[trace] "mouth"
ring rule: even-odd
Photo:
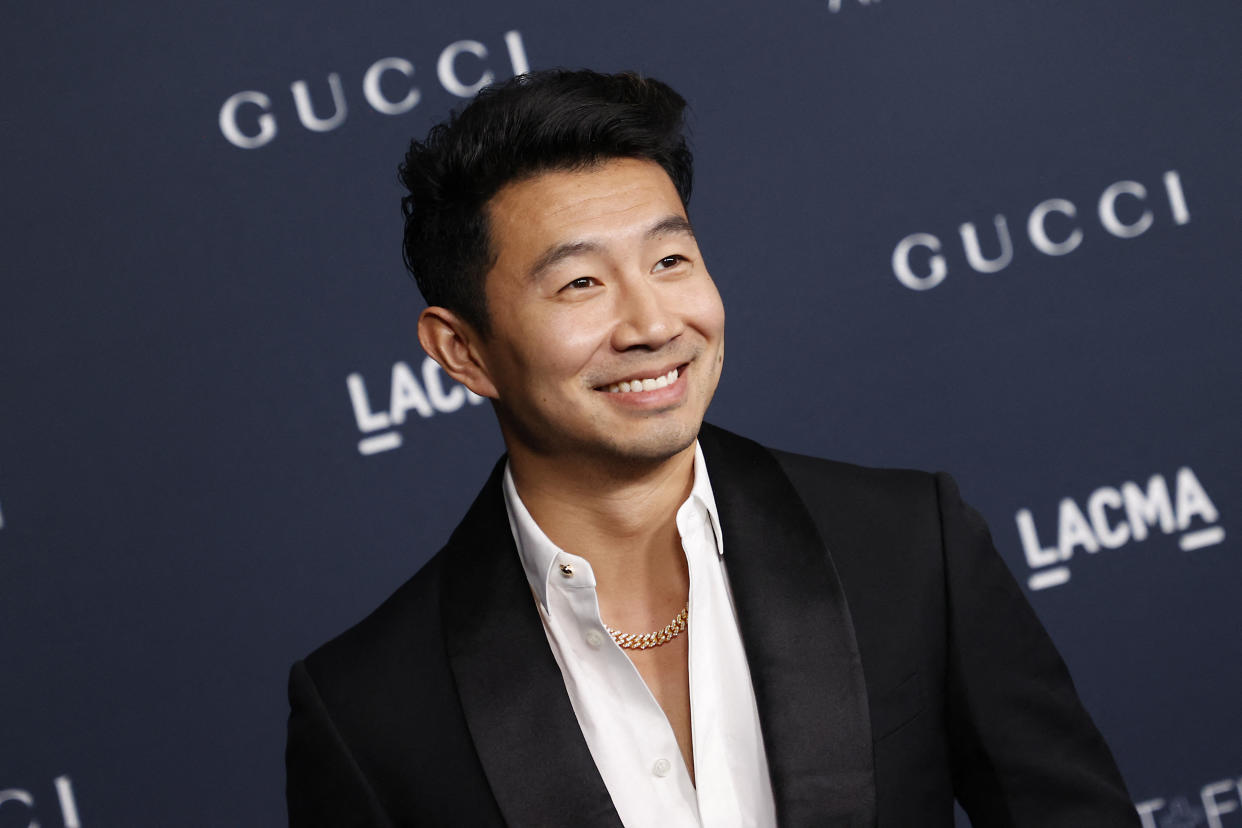
[[[620,394],[646,392],[654,391],[674,384],[688,366],[688,363],[683,363],[666,372],[652,376],[636,376],[619,382],[597,387],[596,390],[609,393]]]

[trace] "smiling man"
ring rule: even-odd
[[[292,825],[745,826],[952,826],[955,796],[978,826],[1131,827],[1139,822],[1106,746],[1077,699],[1064,665],[992,546],[985,527],[945,475],[867,469],[774,451],[702,423],[723,365],[724,311],[686,211],[693,176],[681,125],[684,101],[664,84],[637,76],[553,71],[522,77],[484,92],[464,111],[411,147],[403,165],[406,260],[429,304],[418,321],[419,342],[449,375],[492,402],[508,452],[443,550],[367,619],[294,666],[291,677],[287,791]]]

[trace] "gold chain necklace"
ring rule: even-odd
[[[665,644],[673,639],[686,629],[688,614],[688,603],[670,623],[660,630],[639,635],[621,632],[605,624],[605,628],[612,638],[621,648],[643,650]]]

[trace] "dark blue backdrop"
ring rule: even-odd
[[[5,25],[3,152],[5,270],[0,303],[0,826],[269,825],[283,822],[284,684],[289,663],[366,613],[438,549],[501,449],[491,414],[425,365],[413,331],[421,301],[400,267],[397,163],[410,136],[423,134],[485,76],[556,65],[639,70],[671,82],[691,100],[699,171],[691,215],[729,313],[729,361],[710,418],[775,446],[871,464],[950,469],[990,522],[1000,550],[1058,642],[1151,827],[1242,825],[1242,696],[1239,310],[1242,6],[1226,1],[1095,4],[1058,0],[803,0],[767,5],[694,1],[597,7],[565,3],[230,3],[24,4]]]

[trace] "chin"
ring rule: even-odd
[[[670,459],[693,445],[701,425],[700,421],[692,424],[682,423],[673,423],[663,424],[644,433],[625,440],[614,439],[610,444],[610,454],[615,458],[641,464],[657,463]]]

